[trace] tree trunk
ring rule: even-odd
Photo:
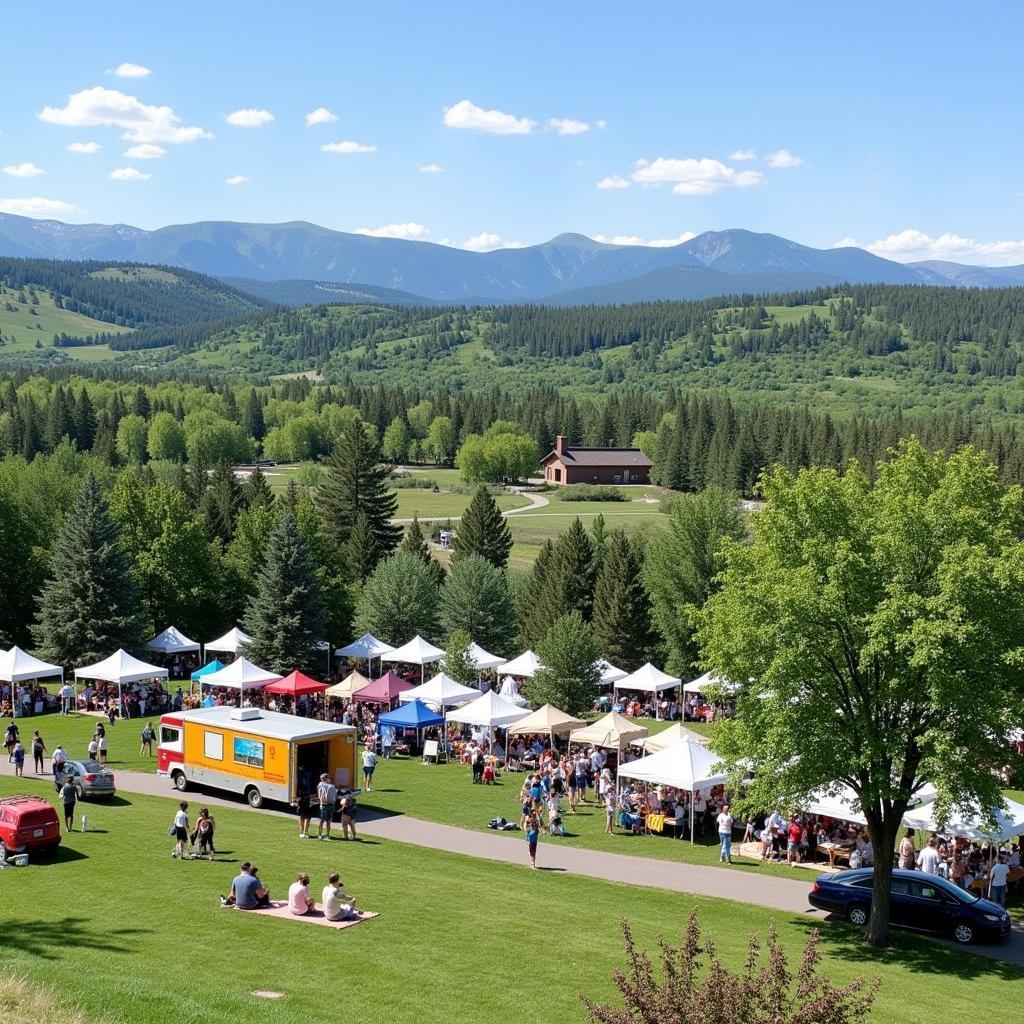
[[[904,808],[895,806],[887,817],[884,813],[878,816],[865,809],[865,813],[874,853],[874,871],[870,914],[864,940],[868,945],[878,948],[887,947],[889,939],[890,911],[890,889],[897,836]]]

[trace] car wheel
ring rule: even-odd
[[[256,809],[262,808],[263,798],[259,790],[255,787],[251,787],[245,791],[245,798],[251,808]]]
[[[857,904],[850,907],[847,912],[847,917],[850,923],[856,926],[864,926],[868,923],[869,913],[868,907]]]
[[[974,926],[970,923],[966,921],[959,921],[953,926],[952,935],[955,942],[962,944],[970,944],[975,940],[976,934]]]
[[[188,787],[188,780],[182,771],[175,771],[172,775],[172,781],[174,788],[180,792],[186,791]]]

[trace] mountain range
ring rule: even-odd
[[[704,233],[677,245],[665,247],[603,243],[579,234],[562,234],[543,244],[478,253],[432,243],[339,232],[305,222],[270,224],[211,221],[146,230],[126,225],[77,225],[0,213],[0,256],[80,260],[114,260],[182,267],[230,280],[233,286],[281,303],[377,301],[404,304],[418,301],[475,304],[542,301],[560,305],[699,298],[743,292],[764,293],[831,285],[843,282],[1003,287],[1024,284],[1024,266],[991,268],[936,261],[900,264],[855,247],[814,249],[778,236],[737,229]]]

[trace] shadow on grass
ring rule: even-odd
[[[863,930],[832,914],[824,920],[798,919],[793,923],[807,934],[816,929],[820,935],[820,950],[824,956],[857,963],[869,976],[873,967],[896,963],[916,973],[957,977],[963,981],[986,977],[997,977],[1010,981],[1020,981],[1024,976],[1024,968],[997,958],[1012,941],[1019,946],[1020,937],[1011,938],[1007,943],[964,948],[942,940],[918,935],[895,929],[890,933],[890,946],[886,949],[876,949],[863,942]]]
[[[100,800],[90,802],[95,804],[100,807],[106,806],[111,807],[117,807],[132,806],[132,801],[125,798],[119,795],[114,796]]]
[[[108,952],[129,952],[134,946],[133,939],[138,936],[151,933],[149,929],[131,928],[95,928],[91,922],[81,918],[67,917],[57,920],[6,920],[4,929],[0,930],[0,953],[7,948],[48,960],[57,960],[70,949]]]

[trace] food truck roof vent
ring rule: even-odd
[[[241,721],[250,721],[259,719],[261,716],[259,708],[232,708],[230,715],[231,719]]]

